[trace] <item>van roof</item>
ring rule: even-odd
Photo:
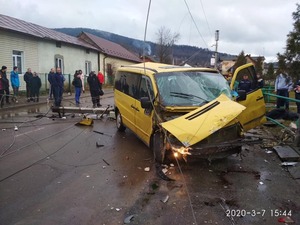
[[[144,62],[146,63],[141,63],[130,65],[125,66],[121,66],[118,70],[125,71],[123,70],[138,71],[136,72],[143,70],[153,71],[155,73],[171,72],[180,71],[199,71],[208,72],[217,73],[218,71],[214,69],[202,67],[198,67],[180,66],[167,64],[148,62]]]

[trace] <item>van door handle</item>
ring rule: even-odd
[[[262,100],[264,97],[260,96],[258,97],[257,97],[256,101]]]
[[[139,111],[139,109],[135,107],[132,105],[131,104],[131,108],[132,108],[137,111]]]

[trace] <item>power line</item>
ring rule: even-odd
[[[202,0],[200,0],[201,5],[202,9],[206,22],[210,35],[213,36],[209,25],[205,11],[203,5]]]
[[[193,22],[195,26],[197,31],[198,31],[198,33],[200,36],[202,40],[206,46],[206,48],[209,48],[208,45],[204,39],[197,25],[191,12],[187,2],[185,1],[187,0],[184,0],[186,6]]]

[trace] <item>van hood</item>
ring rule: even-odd
[[[161,123],[162,127],[168,131],[172,134],[186,147],[188,147],[194,144],[199,142],[218,130],[225,126],[237,117],[245,108],[245,107],[227,97],[226,95],[222,94],[216,99],[205,105],[182,116],[172,120],[165,122]]]

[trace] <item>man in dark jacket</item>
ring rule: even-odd
[[[24,75],[24,80],[26,83],[26,90],[27,102],[31,102],[29,101],[33,99],[30,98],[31,95],[30,90],[31,89],[30,84],[31,80],[33,76],[32,71],[31,73],[31,68],[28,68],[26,73]]]
[[[87,81],[89,85],[91,96],[94,109],[96,106],[99,107],[101,106],[100,102],[100,98],[99,93],[100,93],[101,85],[97,76],[94,71],[92,71],[87,79]]]
[[[41,80],[35,71],[33,74],[33,76],[30,82],[30,89],[31,87],[30,92],[31,96],[30,96],[34,103],[35,102],[39,102],[39,94],[41,86]]]
[[[2,109],[4,101],[4,96],[5,96],[4,94],[5,90],[8,85],[8,79],[5,79],[3,75],[4,73],[5,75],[6,68],[7,70],[6,66],[2,66],[2,68],[0,72],[0,105]]]
[[[61,72],[61,68],[58,67],[55,74],[52,78],[52,82],[51,82],[53,89],[53,93],[56,107],[60,107],[61,105],[62,98],[64,86],[64,83],[65,79]]]
[[[249,79],[247,74],[245,74],[244,73],[243,78],[239,83],[238,88],[238,90],[245,90],[246,93],[250,92],[252,88],[252,84],[250,80]]]
[[[10,104],[9,99],[9,93],[10,95],[9,88],[9,81],[6,74],[7,68],[6,66],[2,66],[0,73],[2,77],[3,89],[4,93],[3,94],[5,93],[6,97],[6,103],[9,104]],[[3,102],[2,103],[3,105]]]
[[[51,84],[54,74],[55,76],[55,69],[53,68],[52,67],[48,75],[48,82],[50,83],[49,90],[49,95],[48,99],[51,100],[53,100],[53,91],[52,82]]]

